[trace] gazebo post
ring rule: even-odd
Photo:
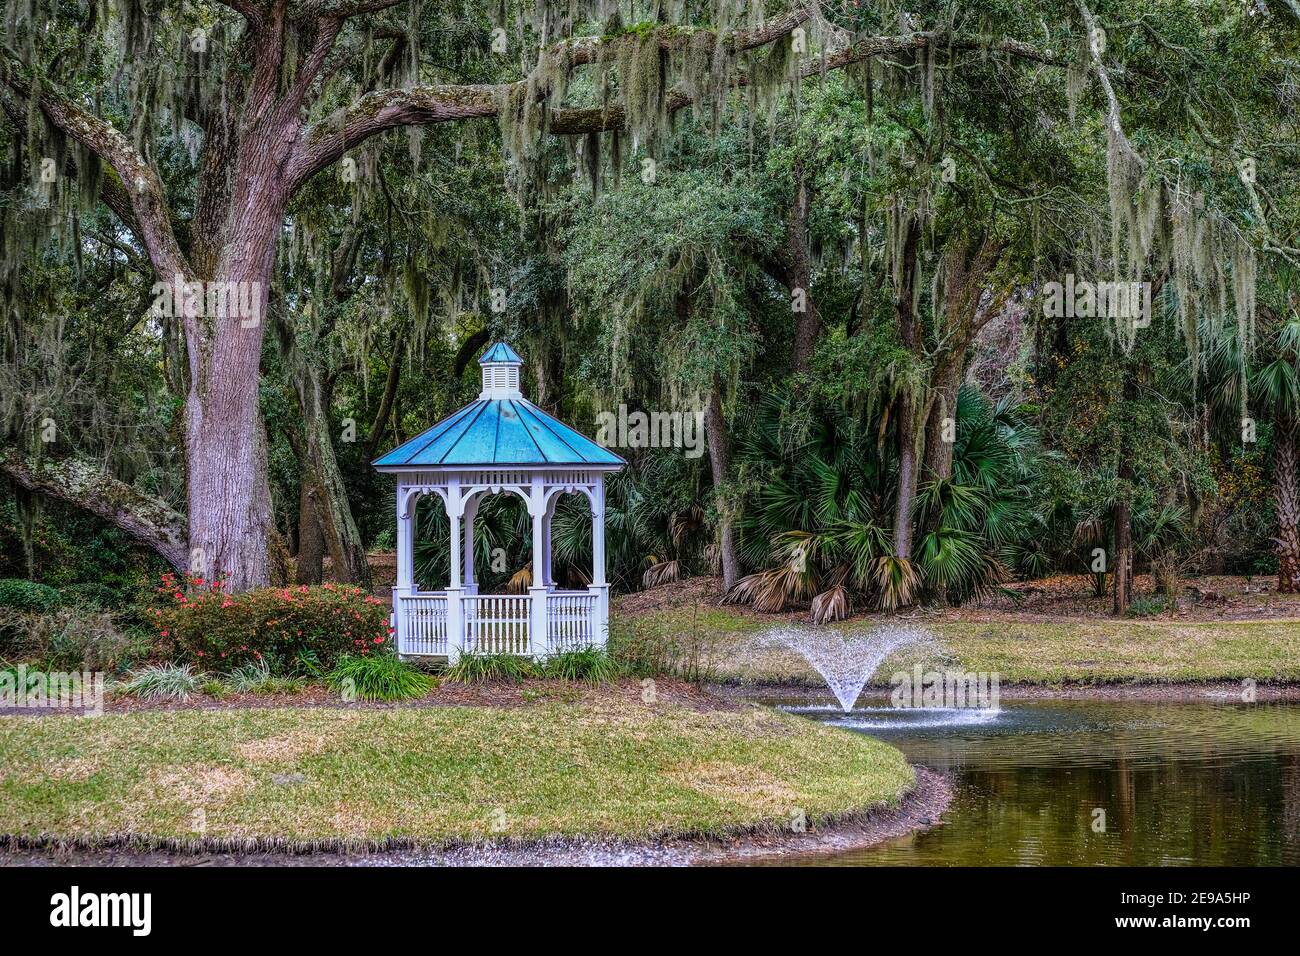
[[[414,497],[409,495],[409,487],[399,480],[397,485],[395,503],[396,513],[396,581],[392,592],[393,604],[391,621],[397,650],[401,653],[405,639],[405,605],[403,600],[414,592],[413,571],[413,549]]]
[[[594,635],[598,646],[606,647],[608,636],[608,586],[606,582],[605,535],[604,521],[605,513],[605,497],[604,478],[601,474],[597,479],[592,500],[592,540],[593,551],[592,590],[597,593],[596,635]]]
[[[528,508],[532,521],[532,585],[529,590],[530,602],[530,651],[534,658],[543,658],[548,652],[547,588],[545,583],[546,549],[545,523],[546,519],[546,493],[543,476],[535,471],[531,477],[531,488],[528,500]]]
[[[553,495],[548,503],[544,519],[543,531],[544,535],[544,574],[542,582],[549,592],[555,590],[552,559],[552,529],[553,519],[556,512],[559,499],[559,495]]]
[[[474,524],[480,500],[479,496],[475,495],[466,501],[464,515],[463,550],[463,582],[465,593],[469,595],[477,594],[477,585],[474,572]]]
[[[450,528],[450,577],[447,592],[447,655],[449,665],[457,661],[464,646],[465,628],[465,619],[462,598],[464,591],[461,585],[461,519],[464,508],[459,479],[453,476],[448,483],[446,505]]]

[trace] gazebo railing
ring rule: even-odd
[[[598,595],[591,592],[546,595],[547,646],[550,653],[581,649],[605,643],[599,639],[597,617],[599,602]]]
[[[525,595],[466,595],[461,598],[464,611],[465,636],[463,645],[465,652],[487,654],[530,654],[530,598]]]
[[[448,622],[447,598],[441,595],[404,596],[396,605],[405,616],[402,626],[402,653],[435,656],[447,654]]]
[[[395,595],[393,620],[399,654],[414,656],[455,656],[460,653],[531,655],[556,653],[606,645],[602,588],[593,588],[583,591],[549,592],[532,595],[460,594],[460,640],[451,633],[450,623],[458,616],[451,613],[446,592]],[[544,640],[533,640],[533,626],[536,619],[545,630]],[[533,615],[533,600],[545,602],[538,616]]]

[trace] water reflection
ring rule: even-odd
[[[997,711],[893,711],[886,702],[866,703],[850,712],[786,700],[786,709],[887,740],[904,750],[911,760],[953,773],[957,794],[940,827],[869,850],[807,860],[828,865],[1294,865],[1300,862],[1300,706],[1289,703],[1265,704],[1071,701],[1006,703]],[[1105,811],[1105,831],[1093,830],[1097,810]]]

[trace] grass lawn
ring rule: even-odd
[[[295,840],[380,841],[392,837],[433,844],[491,838],[533,838],[553,835],[643,838],[667,835],[722,835],[751,828],[787,825],[798,807],[812,823],[900,797],[914,785],[914,773],[898,750],[880,742],[764,708],[704,711],[672,704],[647,705],[611,696],[592,695],[582,701],[510,708],[464,707],[357,710],[321,708],[143,711],[86,717],[0,717],[0,834],[93,838],[124,834],[155,838],[265,838]]]
[[[929,630],[940,640],[941,655],[901,652],[884,661],[874,683],[887,685],[890,674],[910,667],[917,661],[999,674],[1001,681],[1046,684],[1239,680],[1300,682],[1300,620],[1186,622],[1177,620],[1021,619],[1003,615],[986,620],[927,622],[923,617],[908,622]],[[760,631],[792,624],[720,607],[669,608],[629,617],[611,614],[611,646],[667,646],[715,679],[761,682],[821,682],[799,655],[777,651],[754,651],[746,646]],[[880,621],[850,621],[840,627],[852,632],[877,626]]]

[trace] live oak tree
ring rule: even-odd
[[[893,399],[901,473],[895,523],[896,557],[910,561],[915,484],[945,471],[944,454],[926,439],[947,406],[970,339],[999,303],[982,291],[1005,251],[998,229],[945,230],[936,244],[924,180],[953,140],[943,129],[945,85],[963,70],[983,69],[987,92],[1023,83],[1032,94],[1042,71],[1064,77],[1083,132],[1104,143],[1104,214],[1080,222],[1089,266],[1144,280],[1165,272],[1194,361],[1204,316],[1233,312],[1240,328],[1249,328],[1258,254],[1294,255],[1267,189],[1241,177],[1252,224],[1216,200],[1241,158],[1255,157],[1266,179],[1275,162],[1265,145],[1268,124],[1245,120],[1213,77],[1246,63],[1262,80],[1250,103],[1263,109],[1281,86],[1261,61],[1276,40],[1277,18],[1257,31],[1258,50],[1245,49],[1247,14],[1234,5],[1143,4],[1134,23],[1128,5],[1108,4],[1101,20],[1083,3],[985,4],[973,12],[927,3],[910,10],[795,1],[762,13],[749,2],[631,4],[588,0],[539,4],[500,14],[466,2],[432,9],[414,0],[242,0],[205,4],[134,0],[120,5],[10,3],[0,61],[0,103],[21,144],[26,176],[39,202],[5,206],[4,301],[16,302],[14,265],[44,234],[77,228],[78,213],[102,204],[117,218],[116,241],[172,289],[234,292],[217,310],[201,297],[183,295],[175,322],[184,339],[185,563],[244,588],[269,579],[268,541],[274,534],[258,389],[266,330],[278,304],[270,299],[295,197],[326,169],[373,189],[374,149],[379,135],[403,128],[418,154],[420,129],[488,118],[499,122],[512,191],[527,205],[547,187],[554,142],[561,139],[592,178],[632,157],[658,157],[677,114],[717,127],[729,110],[770,117],[781,95],[834,69],[865,73],[865,94],[919,101],[923,112],[890,162],[899,168],[881,230],[892,319],[911,362]],[[954,276],[939,325],[918,312],[931,254]],[[296,390],[315,424],[327,395],[288,348]],[[797,234],[811,191],[807,166],[794,178],[786,233]],[[1171,162],[1186,158],[1190,138],[1215,169],[1206,183]],[[1206,28],[1184,36],[1177,17],[1195,25],[1222,17],[1227,53],[1213,46]],[[778,257],[796,288],[807,268],[796,246]],[[806,367],[819,316],[814,310],[802,327],[798,364]],[[1096,198],[1095,183],[1041,184],[1048,207],[1059,187]],[[1058,106],[1027,118],[1056,124],[1053,135],[1071,141]],[[1181,108],[1162,105],[1157,94],[1172,82],[1183,96]],[[157,537],[157,548],[174,552],[175,534]],[[318,434],[317,470],[330,471]],[[87,497],[99,494],[94,482],[77,485]]]
[[[520,167],[526,165],[542,132],[574,136],[621,130],[652,140],[667,113],[724,96],[733,82],[786,81],[793,68],[756,59],[747,77],[736,73],[742,55],[765,46],[790,51],[792,32],[814,22],[814,8],[800,5],[771,20],[729,31],[730,21],[751,19],[726,6],[717,29],[648,28],[572,38],[574,24],[615,10],[601,2],[537,10],[520,46],[538,50],[524,78],[508,83],[426,84],[418,50],[424,27],[420,5],[411,2],[407,30],[385,16],[400,0],[329,3],[233,0],[222,9],[132,2],[105,12],[96,3],[70,11],[12,4],[3,61],[4,107],[12,121],[24,125],[35,152],[48,151],[56,168],[69,162],[82,185],[99,177],[97,197],[113,209],[163,283],[235,290],[231,303],[211,311],[187,295],[180,310],[188,356],[185,438],[188,542],[196,570],[222,575],[236,590],[267,582],[271,522],[264,433],[257,411],[257,381],[272,272],[289,202],[311,178],[383,132],[397,128],[499,116]],[[167,131],[199,140],[188,209],[157,172],[157,140]],[[622,84],[598,106],[565,108],[558,104],[575,69],[592,64],[615,67]],[[924,35],[872,39],[839,52],[835,66],[892,48],[906,49],[938,39]],[[376,89],[372,51],[390,27],[405,50],[387,65],[400,85]],[[676,57],[685,87],[665,88],[665,61]],[[111,78],[108,97],[94,91],[96,77]]]

